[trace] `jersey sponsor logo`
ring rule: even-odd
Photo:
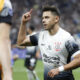
[[[43,55],[44,59],[43,58],[44,62],[57,64],[58,65],[60,61],[60,57],[58,56],[53,56],[55,57],[48,56],[44,53]]]
[[[56,42],[54,43],[55,47],[54,46],[55,51],[61,51],[61,42]]]

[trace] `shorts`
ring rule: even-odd
[[[60,74],[55,76],[52,78],[48,76],[47,75],[47,79],[45,78],[44,80],[74,80],[74,78],[72,74],[72,72],[64,71],[66,72],[61,72]]]
[[[12,22],[12,19],[13,13],[12,9],[8,8],[9,7],[4,7],[2,11],[0,13],[0,23],[4,23],[2,22],[10,24],[11,26]]]
[[[37,59],[35,57],[31,56],[30,57],[26,57],[25,59],[25,63],[24,66],[30,70],[34,70],[34,69],[36,65]]]
[[[12,16],[9,15],[5,17],[0,16],[0,23],[7,23],[11,25],[12,23]]]

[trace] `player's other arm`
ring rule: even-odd
[[[74,42],[68,41],[66,45],[66,47],[68,52],[71,56],[72,61],[66,65],[64,65],[64,70],[68,70],[76,68],[80,66],[80,50],[78,44],[77,44]]]
[[[75,68],[80,67],[80,52],[79,47],[75,42],[69,41],[67,42],[66,43],[66,48],[69,54],[71,55],[72,61],[65,65],[59,67],[55,69],[52,69],[49,73],[48,71],[48,75],[51,77],[55,77],[54,76],[59,74],[61,72],[74,69]]]
[[[61,66],[58,68],[50,70],[50,72],[48,72],[48,76],[53,77],[56,75],[57,75],[61,72],[74,69],[75,68],[80,67],[80,54],[77,54],[71,62],[65,65]]]
[[[80,53],[75,56],[74,57],[74,58],[71,62],[66,65],[64,65],[64,69],[65,71],[68,70],[73,69],[79,67],[80,67]]]
[[[31,37],[27,37],[26,34],[26,24],[31,18],[32,8],[30,11],[26,13],[22,16],[22,20],[19,31],[18,35],[17,44],[17,45],[22,46],[24,46],[31,45],[30,38]]]

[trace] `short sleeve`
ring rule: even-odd
[[[33,46],[37,46],[38,44],[39,37],[39,33],[36,34],[32,35],[31,34],[30,39],[31,43]]]
[[[66,47],[68,54],[69,52],[69,54],[70,59],[73,55],[80,54],[80,50],[78,45],[72,36],[71,36],[69,40],[66,41],[65,46]]]

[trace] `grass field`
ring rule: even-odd
[[[24,66],[24,60],[17,60],[15,63],[13,70],[13,80],[28,80],[27,77],[26,68]],[[41,60],[39,60],[36,67],[36,71],[40,80],[43,80],[43,64]],[[77,69],[73,71],[75,78],[75,80],[80,80],[80,68]]]

